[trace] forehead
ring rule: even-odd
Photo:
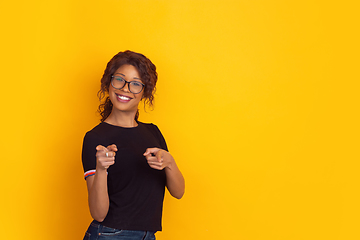
[[[138,71],[135,66],[130,65],[126,64],[121,66],[115,71],[114,75],[117,74],[122,75],[128,78],[136,78],[140,79],[140,75]]]

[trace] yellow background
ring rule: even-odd
[[[118,52],[128,49],[145,54],[157,65],[159,78],[154,112],[141,110],[140,121],[157,123],[166,138],[169,148],[186,178],[186,194],[180,202],[166,194],[164,206],[163,231],[156,234],[158,240],[203,239],[289,240],[306,239],[360,239],[359,226],[359,85],[358,10],[353,1],[293,1],[209,0],[205,1],[175,0],[171,1],[111,0],[94,1],[86,0],[2,1],[0,5],[1,35],[1,216],[1,239],[81,239],[91,219],[88,212],[86,187],[80,158],[83,135],[100,121],[97,113],[99,82],[107,62]]]

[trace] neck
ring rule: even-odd
[[[134,112],[128,112],[114,111],[114,108],[113,110],[109,116],[105,121],[107,123],[118,126],[125,127],[135,127],[138,125],[136,121],[135,120],[136,111]]]

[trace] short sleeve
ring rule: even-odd
[[[82,161],[84,172],[84,178],[86,179],[87,177],[95,174],[96,164],[96,147],[100,144],[100,140],[98,136],[95,133],[91,132],[87,132],[85,136],[83,141],[82,156]]]
[[[158,140],[160,143],[161,148],[167,151],[168,151],[167,145],[165,139],[162,134],[158,127],[157,126],[153,124],[154,130]]]

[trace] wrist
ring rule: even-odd
[[[175,161],[172,159],[172,161],[164,168],[170,171],[173,170],[176,165]]]
[[[107,173],[107,169],[103,167],[99,166],[96,167],[96,172],[99,173]]]

